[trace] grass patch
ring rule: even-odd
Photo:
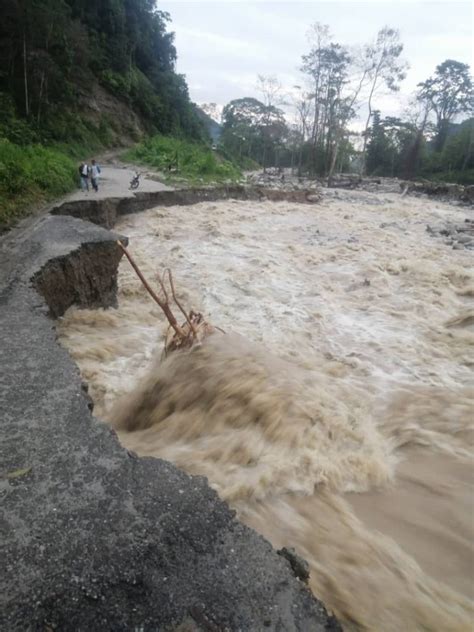
[[[34,121],[27,121],[17,116],[12,97],[0,91],[0,232],[11,226],[17,220],[33,209],[57,197],[65,194],[79,186],[78,165],[84,158],[102,150],[120,144],[123,136],[120,126],[107,115],[102,115],[99,120],[94,122],[86,120],[76,113],[64,111],[45,119],[39,128]]]
[[[44,147],[40,144],[23,146],[16,145],[8,140],[0,138],[0,231],[13,224],[13,222],[26,214],[32,205],[37,205],[64,194],[78,186],[77,164],[65,154],[57,149]]]
[[[232,182],[240,180],[242,176],[240,169],[228,160],[225,159],[205,145],[172,137],[157,135],[137,145],[123,154],[123,159],[151,166],[162,172],[167,180],[171,181],[184,180],[192,184]]]

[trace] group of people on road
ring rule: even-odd
[[[86,162],[81,163],[79,167],[81,189],[89,191],[89,178],[94,191],[98,192],[99,181],[99,177],[101,172],[99,165],[97,165],[95,160],[92,160],[90,165]]]

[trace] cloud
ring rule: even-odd
[[[224,103],[233,99],[248,96],[259,97],[256,87],[257,74],[276,75],[289,93],[294,85],[305,85],[305,80],[299,71],[302,55],[310,49],[306,34],[311,24],[317,21],[328,24],[336,41],[348,46],[371,41],[381,27],[387,24],[399,29],[404,47],[404,55],[411,65],[399,93],[377,96],[376,107],[382,109],[382,115],[396,115],[401,113],[417,84],[431,75],[437,65],[447,58],[453,58],[466,63],[472,63],[472,8],[468,2],[420,2],[415,0],[358,2],[265,2],[207,2],[203,0],[198,2],[167,1],[161,0],[160,9],[169,11],[172,19],[171,30],[175,30],[178,55],[178,71],[186,75],[193,101]],[[361,107],[358,117],[363,121],[366,110]]]
[[[235,37],[225,36],[214,32],[204,31],[194,28],[184,26],[179,28],[178,35],[180,41],[186,41],[185,46],[194,48],[196,44],[203,47],[209,51],[212,55],[223,55],[236,57],[242,60],[242,56],[254,59],[259,56],[268,55],[270,51],[257,42],[253,42]]]

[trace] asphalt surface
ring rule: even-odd
[[[83,191],[79,185],[79,172],[78,175],[78,190],[65,197],[63,201],[73,201],[93,199],[103,199],[111,197],[132,197],[134,193],[130,188],[130,183],[136,171],[141,172],[139,186],[136,191],[146,192],[165,191],[173,190],[173,187],[168,186],[161,182],[150,177],[154,174],[141,167],[134,168],[125,166],[120,163],[112,164],[100,164],[101,172],[98,182],[98,192],[94,191],[89,180],[89,191]]]

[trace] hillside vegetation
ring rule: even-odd
[[[153,0],[58,0],[7,0],[2,5],[2,18],[0,22],[0,226],[27,210],[32,203],[38,203],[69,190],[77,184],[77,161],[105,147],[126,145],[156,133],[186,137],[196,143],[207,142],[207,134],[189,97],[185,78],[174,71],[177,57],[172,34],[167,29],[170,16],[156,9]]]
[[[125,159],[151,166],[161,171],[169,181],[174,181],[182,179],[197,183],[203,183],[229,181],[235,181],[241,178],[241,173],[237,167],[214,151],[202,144],[181,139],[157,135],[139,144],[124,154]]]
[[[169,15],[154,8],[155,2],[150,0],[26,0],[22,2],[7,0],[0,27],[0,90],[11,95],[18,113],[41,140],[74,141],[94,138],[94,130],[87,134],[89,123],[109,128],[111,138],[121,132],[133,136],[141,129],[158,131],[165,134],[182,133],[194,138],[202,137],[202,128],[190,101],[184,77],[175,72],[176,53],[172,33],[167,31]],[[129,107],[128,121],[115,120],[112,115],[124,105]],[[119,99],[119,106],[111,99],[111,95]],[[78,122],[85,124],[85,129],[78,129]]]

